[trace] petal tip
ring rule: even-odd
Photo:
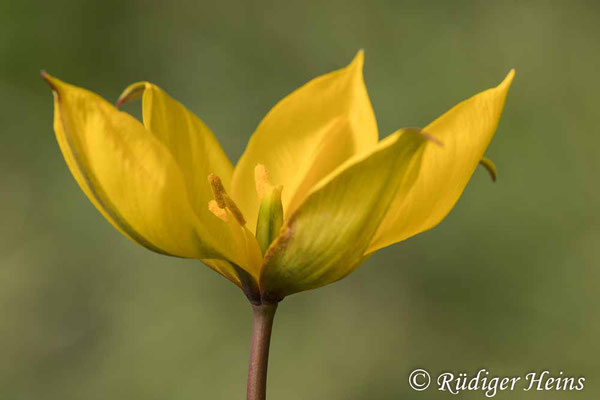
[[[358,69],[362,71],[364,63],[364,49],[359,49],[354,58],[351,64],[351,66]]]
[[[512,83],[514,79],[516,72],[516,71],[513,67],[508,73],[504,79],[500,84],[499,87],[509,87]]]
[[[49,74],[44,70],[40,70],[40,75],[43,80],[48,84],[50,88],[55,100],[58,100],[60,97],[59,92],[59,87],[64,83],[60,81],[60,80]]]
[[[479,162],[479,164],[487,170],[489,174],[492,181],[492,182],[496,182],[498,173],[497,172],[497,168],[492,160],[485,157],[483,157]]]
[[[42,69],[41,71],[40,69],[40,75],[43,80],[48,84],[53,92],[58,92],[56,82],[56,78],[55,78]]]
[[[140,98],[147,86],[147,82],[142,81],[142,82],[133,83],[126,88],[122,93],[117,100],[115,104],[116,107],[119,108],[124,104],[130,101]]]
[[[417,127],[412,127],[408,128],[405,128],[404,131],[414,133],[420,135],[423,139],[433,143],[434,144],[440,147],[444,147],[444,143],[438,138],[422,129]]]
[[[439,147],[444,147],[444,143],[439,139],[433,135],[422,130],[418,130],[420,131],[418,132],[422,137],[428,141],[433,143]]]

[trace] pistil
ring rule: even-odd
[[[281,193],[283,188],[281,185],[273,186],[269,180],[267,171],[264,165],[258,164],[255,168],[255,181],[257,194],[260,200],[260,206],[257,220],[256,233],[256,237],[262,252],[264,256],[272,241],[279,235],[283,221],[283,208],[281,198]]]

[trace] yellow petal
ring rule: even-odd
[[[220,222],[226,224],[230,233],[230,237],[229,241],[236,250],[236,253],[239,259],[245,260],[245,264],[236,264],[243,268],[255,281],[258,281],[263,260],[262,253],[257,240],[254,235],[245,225],[241,225],[234,214],[226,208],[224,221],[220,215],[217,216]],[[229,259],[235,263],[232,258]]]
[[[261,289],[267,298],[277,299],[293,293],[322,286],[343,278],[358,266],[365,256],[365,251],[394,197],[407,195],[418,173],[422,154],[427,142],[425,136],[414,130],[401,130],[383,140],[372,151],[352,158],[316,185],[303,203],[285,224],[279,237],[271,246],[267,252],[260,282]]]
[[[431,146],[425,151],[422,167],[414,188],[408,196],[396,196],[389,211],[368,250],[370,252],[405,239],[435,226],[449,213],[461,195],[496,131],[505,102],[506,95],[514,76],[513,69],[500,85],[480,93],[458,104],[426,127],[424,131],[440,140],[444,147]]]
[[[264,118],[254,133],[234,172],[232,184],[232,196],[240,206],[252,229],[255,225],[260,202],[254,188],[254,170],[257,164],[263,164],[268,171],[273,185],[283,185],[282,200],[285,215],[290,215],[297,208],[313,185],[354,154],[368,150],[377,143],[378,138],[376,122],[362,77],[363,55],[362,50],[347,67],[316,78],[290,94],[278,103]]]
[[[190,205],[190,198],[181,172],[172,155],[162,143],[129,114],[119,111],[99,96],[84,89],[76,87],[44,74],[54,93],[55,103],[54,127],[57,140],[70,170],[83,191],[105,218],[127,237],[152,250],[175,256],[202,259],[224,258],[232,260],[240,265],[247,265],[246,260],[241,260],[231,242],[231,235],[226,225],[209,211],[205,204],[197,215]]]
[[[131,85],[123,92],[118,101],[118,105],[142,96],[143,125],[156,136],[169,150],[180,167],[191,197],[191,203],[197,212],[201,208],[206,208],[206,203],[212,199],[212,193],[206,179],[208,175],[212,173],[220,177],[226,190],[229,190],[233,167],[211,130],[197,117],[184,106],[172,98],[157,86],[147,82],[139,82]]]

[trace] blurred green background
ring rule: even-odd
[[[114,101],[125,85],[138,80],[154,81],[211,125],[232,160],[237,160],[257,123],[276,101],[311,78],[347,64],[361,47],[366,51],[365,78],[383,136],[403,126],[423,126],[458,101],[498,83],[512,66],[518,70],[498,132],[488,152],[499,168],[499,182],[492,184],[484,170],[477,171],[460,202],[446,220],[433,230],[379,252],[347,279],[322,289],[293,296],[281,303],[276,320],[269,375],[270,399],[444,399],[456,397],[431,389],[418,394],[410,389],[406,380],[412,368],[473,373],[483,366],[496,375],[520,375],[545,369],[588,378],[582,393],[525,392],[499,393],[499,399],[594,399],[600,397],[600,321],[600,214],[598,110],[600,106],[600,3],[592,1],[473,2],[339,1],[298,2],[270,1],[31,1],[1,0],[0,5],[0,100],[2,125],[0,151],[0,400],[48,399],[241,399],[244,395],[251,321],[250,309],[239,289],[196,261],[169,258],[146,251],[118,234],[91,205],[70,175],[53,136],[51,92],[38,76],[41,68],[69,82],[89,88]],[[482,392],[462,394],[464,399],[484,399]]]

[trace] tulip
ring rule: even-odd
[[[235,168],[207,125],[190,111],[151,82],[138,82],[127,87],[114,106],[93,92],[68,84],[42,71],[54,94],[54,129],[60,149],[72,174],[84,193],[108,221],[127,238],[151,250],[166,255],[199,260],[241,288],[253,307],[254,322],[248,383],[248,400],[265,399],[267,362],[273,318],[278,303],[287,296],[333,283],[352,272],[377,250],[434,227],[451,211],[479,163],[488,169],[495,180],[496,167],[483,156],[496,130],[514,70],[496,87],[482,92],[456,105],[424,128],[402,128],[381,140],[363,78],[363,54],[362,50],[348,66],[312,80],[277,103],[259,124]],[[122,104],[141,97],[143,122],[118,109]]]

